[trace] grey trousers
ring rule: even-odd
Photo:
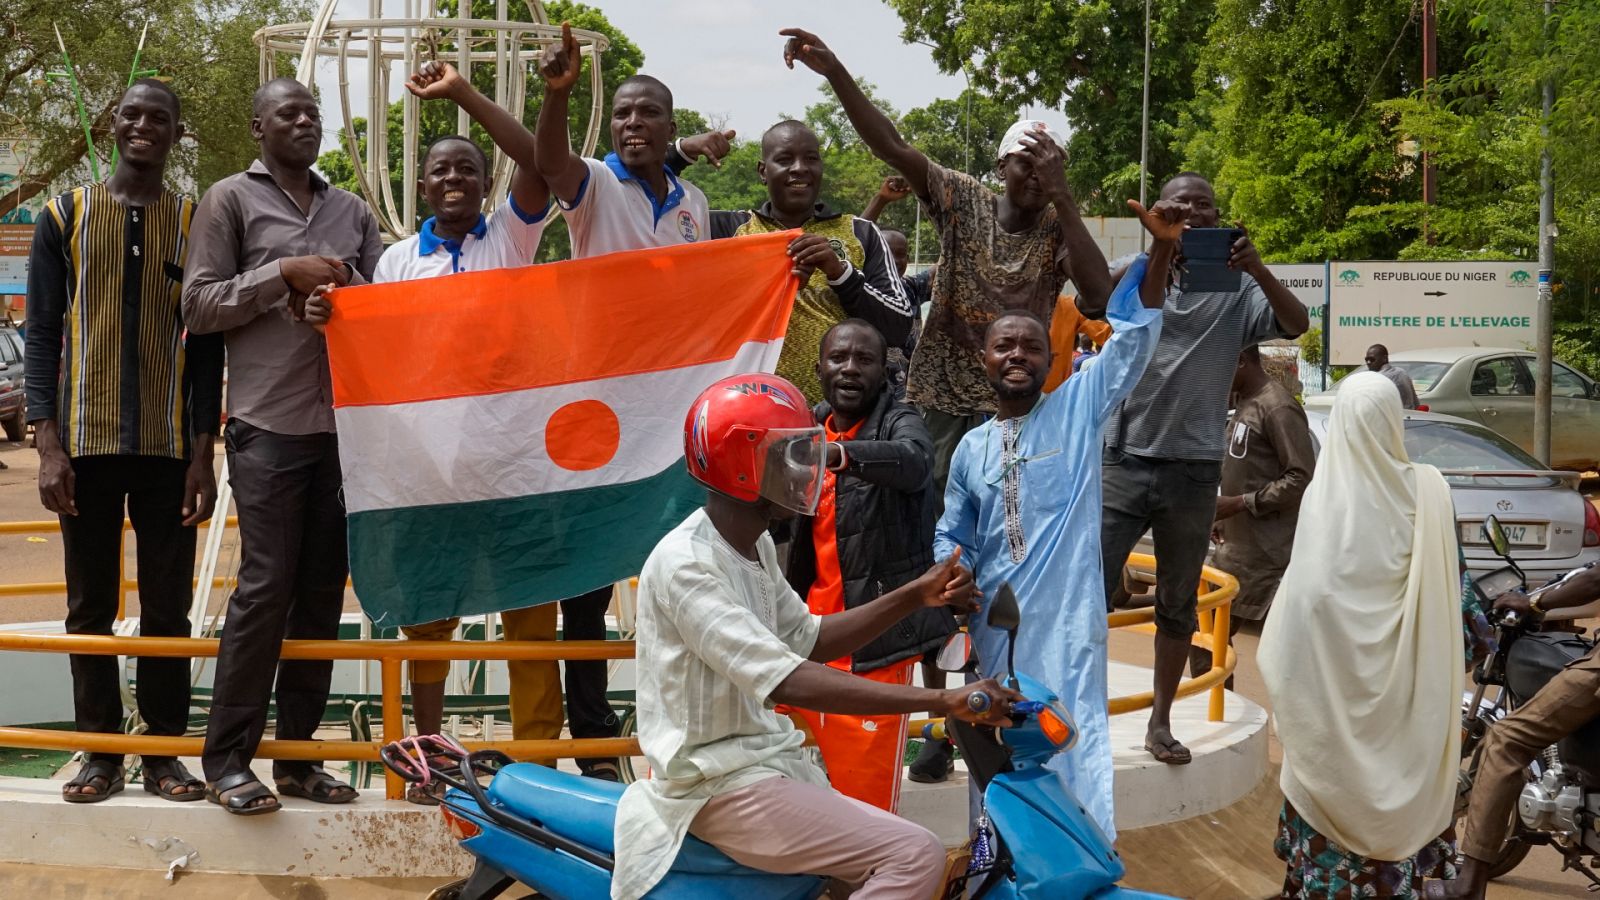
[[[1136,456],[1108,447],[1102,458],[1103,499],[1102,536],[1103,569],[1108,610],[1128,557],[1145,531],[1151,530],[1158,558],[1155,624],[1160,635],[1187,641],[1197,628],[1197,591],[1214,520],[1221,470],[1221,461],[1154,459]]]

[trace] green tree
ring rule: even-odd
[[[906,139],[939,165],[997,184],[995,160],[1000,141],[1009,127],[1020,117],[1017,104],[1003,102],[969,87],[958,98],[936,100],[926,106],[911,110],[902,117],[899,124]]]
[[[1068,139],[1068,172],[1079,201],[1094,215],[1125,215],[1124,199],[1137,196],[1142,116],[1144,15],[1143,4],[1095,2],[1041,3],[1036,0],[888,0],[904,22],[903,39],[931,45],[937,65],[946,72],[965,71],[973,86],[1009,107],[1032,104],[1063,109],[1073,129]],[[1153,187],[1178,172],[1183,158],[1178,127],[1197,94],[1193,75],[1208,47],[1202,39],[1214,17],[1214,0],[1154,0],[1152,16],[1151,102],[1149,170]]]
[[[1288,4],[1248,0],[1219,0],[1200,77],[1218,89],[1210,127],[1197,127],[1187,146],[1190,158],[1220,161],[1213,178],[1227,216],[1245,221],[1265,255],[1290,262],[1331,258],[1392,258],[1410,239],[1376,217],[1350,217],[1351,208],[1362,204],[1407,202],[1420,196],[1420,179],[1412,176],[1415,161],[1400,154],[1395,112],[1382,102],[1404,96],[1418,86],[1412,71],[1420,52],[1411,0],[1294,0]]]
[[[21,0],[0,14],[0,112],[7,135],[25,134],[37,149],[25,178],[0,198],[0,209],[13,209],[66,178],[88,178],[88,149],[69,84],[46,75],[63,67],[55,27],[71,54],[104,176],[112,147],[109,130],[113,109],[127,83],[141,29],[150,24],[140,68],[157,70],[182,99],[186,133],[168,168],[169,181],[185,190],[202,191],[217,179],[244,168],[258,151],[248,129],[250,98],[258,84],[258,52],[250,36],[265,23],[303,20],[311,14],[307,0],[83,0],[73,3]]]

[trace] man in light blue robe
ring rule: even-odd
[[[1050,360],[1048,329],[1029,313],[1001,315],[985,338],[985,364],[998,396],[998,416],[964,436],[952,460],[943,515],[936,530],[935,557],[944,560],[960,545],[984,596],[985,611],[1003,583],[1010,583],[1022,611],[1014,665],[1054,690],[1076,719],[1081,734],[1075,748],[1050,762],[1110,839],[1114,840],[1112,755],[1109,743],[1107,707],[1107,630],[1100,552],[1102,430],[1107,419],[1140,379],[1159,338],[1165,289],[1186,212],[1177,204],[1159,204],[1149,211],[1138,210],[1155,239],[1148,257],[1135,258],[1114,291],[1106,314],[1115,331],[1100,355],[1051,394],[1040,393]],[[971,616],[971,633],[984,677],[1005,675],[1007,635],[986,626],[983,612]]]

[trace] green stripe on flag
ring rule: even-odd
[[[705,488],[692,480],[681,461],[661,473],[639,481],[595,488],[506,499],[359,512],[348,517],[353,585],[366,615],[382,625],[418,624],[456,616],[514,609],[574,596],[638,574],[655,544],[705,501]]]

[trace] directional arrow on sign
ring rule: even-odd
[[[1428,292],[1424,292],[1424,296],[1442,297],[1446,295],[1446,292],[1442,291],[1430,291]]]

